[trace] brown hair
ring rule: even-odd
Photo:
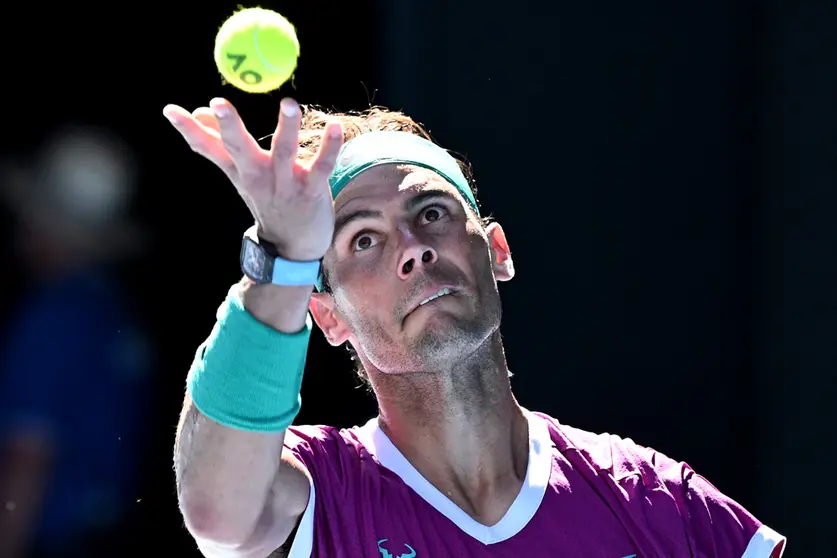
[[[393,111],[380,107],[372,107],[360,112],[330,113],[315,107],[303,105],[301,129],[299,136],[299,145],[298,158],[303,162],[312,159],[320,147],[323,131],[328,123],[338,121],[342,126],[344,143],[365,133],[379,131],[402,131],[411,133],[432,141],[433,139],[423,125],[399,111]],[[452,152],[467,180],[475,199],[477,199],[477,191],[469,163]],[[367,387],[371,388],[366,371],[352,346],[347,344],[350,355],[355,364],[356,374]],[[327,271],[323,268],[323,290],[328,293],[332,292]],[[487,218],[482,220],[484,225],[488,222]]]

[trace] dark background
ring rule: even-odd
[[[542,2],[407,0],[384,2],[282,2],[262,2],[296,24],[302,57],[293,83],[270,95],[249,95],[222,84],[212,60],[213,36],[236,2],[111,4],[9,9],[2,44],[3,154],[23,157],[59,123],[95,123],[114,129],[136,149],[141,167],[137,213],[155,234],[147,254],[123,267],[125,282],[155,343],[154,399],[148,425],[154,444],[140,466],[144,476],[125,544],[198,556],[177,510],[170,456],[187,370],[196,347],[209,333],[228,286],[238,279],[239,234],[251,223],[246,208],[220,172],[192,153],[160,113],[167,102],[193,109],[220,95],[232,100],[257,138],[272,133],[281,96],[340,110],[360,110],[373,103],[403,110],[426,124],[441,145],[467,156],[473,165],[483,207],[505,226],[519,275],[503,287],[505,344],[520,403],[586,430],[615,432],[687,462],[789,540],[788,556],[832,555],[828,534],[835,519],[833,473],[837,347],[837,110],[837,3],[824,1]],[[345,351],[330,349],[317,332],[313,334],[299,422],[348,426],[366,421],[375,411],[374,400],[357,386]],[[2,268],[4,309],[11,311],[27,280],[13,262],[9,244]]]

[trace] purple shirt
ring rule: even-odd
[[[428,482],[395,447],[374,419],[364,426],[346,429],[318,426],[290,427],[284,445],[306,466],[312,485],[308,504],[291,549],[290,558],[327,557],[397,558],[488,557],[533,558],[547,557],[624,558],[668,557],[765,558],[782,555],[785,539],[760,522],[689,467],[652,450],[610,434],[593,434],[563,425],[547,415],[529,412],[529,464],[521,491],[504,517],[495,526],[480,525]]]

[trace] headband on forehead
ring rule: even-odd
[[[479,216],[479,210],[473,193],[457,161],[444,150],[429,140],[408,132],[396,131],[377,131],[362,134],[344,144],[338,156],[335,168],[329,177],[329,183],[333,199],[356,177],[364,171],[379,165],[392,163],[411,164],[432,170],[444,178],[456,188]],[[319,292],[323,292],[322,269],[316,287]]]
[[[361,134],[343,145],[337,159],[336,167],[329,177],[329,183],[334,199],[350,181],[362,172],[378,165],[393,163],[411,164],[433,170],[455,186],[473,209],[479,215],[476,201],[469,185],[457,161],[443,149],[427,139],[408,132],[396,131],[379,131]]]

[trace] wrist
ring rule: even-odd
[[[279,257],[289,261],[298,262],[305,262],[320,261],[324,256],[324,250],[320,248],[311,248],[303,246],[289,246],[285,243],[263,231],[261,228],[257,228],[257,234],[260,242],[273,257]]]
[[[240,266],[244,275],[260,285],[269,284],[287,286],[306,286],[312,288],[319,283],[321,268],[321,259],[305,259],[308,254],[314,254],[318,252],[297,248],[293,250],[283,250],[281,246],[277,246],[258,235],[257,226],[252,226],[243,234],[240,256]]]
[[[282,432],[292,423],[300,408],[300,391],[311,329],[310,319],[305,321],[304,326],[292,334],[279,333],[261,323],[242,307],[239,286],[235,284],[216,314],[217,320],[209,337],[198,349],[187,379],[187,390],[196,408],[207,417],[227,427],[256,432]]]
[[[269,284],[260,285],[245,276],[237,287],[237,294],[245,310],[257,320],[267,326],[280,332],[290,334],[297,333],[305,326],[309,303],[312,292],[312,286],[285,286]]]

